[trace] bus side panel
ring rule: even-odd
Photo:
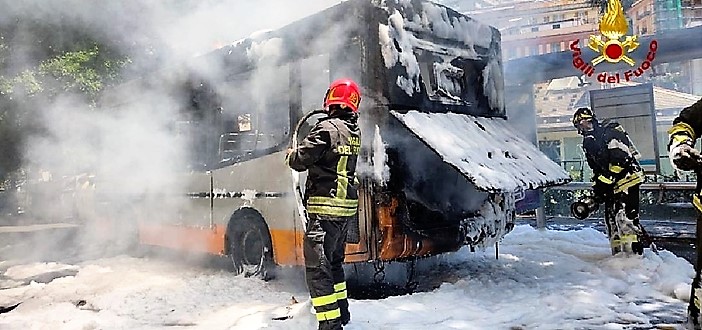
[[[194,172],[176,177],[171,186],[184,188],[157,194],[148,194],[135,208],[139,222],[139,235],[141,244],[168,247],[178,246],[191,247],[195,250],[208,251],[213,244],[207,240],[194,240],[186,234],[174,234],[172,227],[178,227],[196,229],[210,229],[211,210],[210,203],[210,174],[203,172]]]
[[[213,171],[214,192],[215,198],[213,202],[213,216],[217,225],[222,225],[226,227],[234,212],[238,209],[244,207],[251,207],[262,215],[271,235],[273,246],[274,258],[277,263],[283,265],[303,265],[302,242],[303,233],[301,220],[298,215],[290,170],[284,162],[285,152],[277,152],[272,154],[232,165]]]
[[[362,185],[359,188],[359,199],[358,216],[359,228],[358,228],[360,240],[357,244],[346,243],[345,253],[346,255],[345,262],[361,262],[370,260],[371,256],[369,246],[369,242],[371,242],[369,235],[372,231],[371,227],[372,211],[373,207],[371,197],[366,189],[366,185]],[[350,227],[349,230],[353,230]]]

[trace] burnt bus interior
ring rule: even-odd
[[[413,51],[419,61],[419,90],[410,96],[395,83],[400,77],[409,75],[401,64],[386,68],[379,39],[379,24],[388,25],[388,9],[378,7],[377,1],[350,0],[275,31],[241,41],[199,57],[178,74],[170,74],[166,79],[179,86],[182,95],[181,114],[174,126],[175,133],[189,141],[189,171],[203,172],[232,165],[283,150],[288,147],[292,129],[303,114],[320,107],[329,82],[340,77],[350,77],[361,85],[363,97],[360,109],[360,121],[362,128],[362,149],[358,166],[373,166],[372,145],[377,125],[384,143],[390,174],[389,182],[380,182],[360,169],[358,174],[364,191],[372,206],[362,210],[359,223],[365,230],[370,259],[393,260],[435,254],[456,250],[463,245],[481,243],[468,241],[462,231],[466,219],[475,216],[482,203],[495,195],[479,189],[431,149],[389,112],[394,111],[452,112],[487,117],[505,117],[505,110],[491,105],[486,91],[483,71],[490,61],[497,61],[501,71],[499,31],[491,27],[492,39],[489,49],[475,45],[471,58],[459,56],[464,45],[459,41],[437,37],[429,31],[411,31],[416,37],[429,42],[433,47],[404,49],[395,41],[396,52]],[[413,0],[409,6],[407,2],[384,1],[390,12],[398,11],[405,17],[412,17],[424,2]],[[464,17],[447,7],[449,18]],[[162,77],[152,79],[153,84],[162,83]]]
[[[196,171],[212,170],[249,160],[281,150],[288,145],[290,133],[290,120],[287,99],[289,85],[280,82],[271,84],[271,89],[275,91],[275,96],[263,96],[256,98],[246,86],[252,82],[249,72],[228,77],[227,81],[215,84],[205,79],[197,80],[189,92],[191,96],[189,106],[183,109],[181,121],[178,122],[179,134],[187,134],[189,143],[189,168]],[[273,68],[287,75],[285,67]]]

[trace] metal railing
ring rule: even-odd
[[[695,190],[696,186],[696,182],[652,182],[650,183],[642,183],[640,187],[641,190]],[[590,182],[571,182],[566,184],[545,188],[548,190],[584,190],[591,189],[594,183]]]
[[[648,182],[640,185],[640,212],[642,219],[651,219],[669,221],[677,221],[683,219],[694,219],[697,215],[692,203],[692,196],[696,186],[696,182]],[[537,212],[536,223],[538,229],[546,226],[546,219],[565,217],[570,217],[570,204],[590,194],[588,190],[592,189],[592,182],[570,182],[570,183],[557,186],[548,187],[544,189],[544,197],[541,211]]]

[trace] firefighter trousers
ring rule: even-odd
[[[695,272],[695,276],[692,283],[690,299],[688,309],[688,315],[689,317],[688,322],[692,329],[702,329],[702,318],[700,314],[700,310],[702,302],[702,290],[701,286],[702,276],[702,223],[702,214],[700,210],[697,210],[696,236],[695,243],[696,255]]]
[[[308,221],[303,248],[306,270],[306,280],[319,325],[319,329],[339,329],[350,320],[344,271],[342,267],[344,256],[348,220],[343,217],[332,217],[314,214],[308,214]]]
[[[623,251],[643,254],[643,248],[650,245],[648,236],[644,229],[640,224],[639,215],[640,202],[639,197],[639,185],[634,185],[625,192],[613,194],[612,197],[605,201],[605,222],[612,249],[612,255]]]

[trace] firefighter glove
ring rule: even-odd
[[[702,165],[702,156],[699,151],[688,144],[684,143],[681,143],[676,146],[670,150],[670,154],[669,154],[672,165],[675,169],[686,171],[690,171],[696,169]]]

